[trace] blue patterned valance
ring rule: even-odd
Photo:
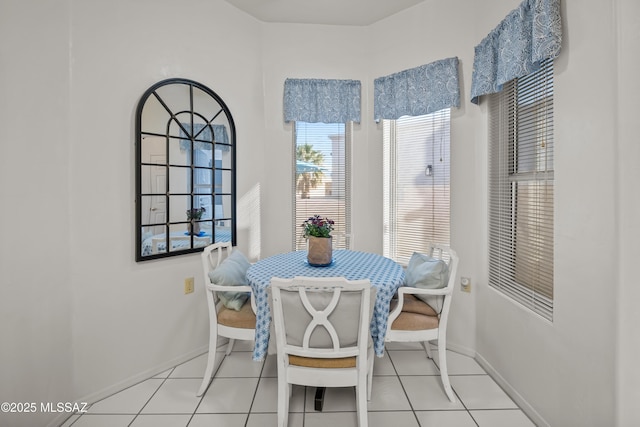
[[[194,143],[194,149],[211,150],[213,146],[200,141],[214,142],[218,144],[229,144],[229,139],[226,127],[225,125],[217,124],[208,125],[196,123],[194,126],[195,132],[193,132],[196,140]],[[180,147],[181,151],[189,150],[191,146],[190,139],[180,139]],[[186,135],[182,129],[183,128],[190,132],[191,125],[187,123],[181,123],[182,127],[180,133],[182,138],[189,138],[191,135]],[[228,151],[230,146],[224,145],[219,147],[224,151]],[[210,133],[212,128],[214,135]]]
[[[560,0],[525,0],[519,7],[511,12],[475,49],[475,54],[472,78],[471,95],[471,102],[478,104],[480,96],[501,91],[503,84],[515,78],[526,76],[537,70],[542,60],[556,58],[560,52],[562,33],[560,11]]]
[[[458,70],[458,58],[453,57],[399,72],[391,75],[374,79],[374,118],[377,122],[381,119],[390,119],[394,120],[406,115],[417,116],[428,114],[446,108],[459,107],[460,101],[460,96]]]
[[[361,82],[354,80],[291,79],[290,79],[286,79],[284,87],[284,122],[299,121],[314,123],[320,122],[327,123],[345,123],[349,121],[360,122],[361,118]]]

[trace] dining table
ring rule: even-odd
[[[272,277],[291,278],[298,276],[315,277],[344,277],[349,280],[357,280],[368,279],[376,290],[376,299],[370,329],[376,356],[382,357],[384,353],[384,340],[387,328],[390,302],[399,287],[404,283],[405,275],[403,268],[392,260],[378,254],[351,250],[334,250],[331,265],[319,267],[310,265],[307,260],[307,252],[302,250],[274,255],[255,262],[247,271],[246,276],[253,292],[256,304],[256,321],[255,344],[253,354],[253,360],[262,362],[268,353],[271,328],[271,315],[268,297],[268,290]]]

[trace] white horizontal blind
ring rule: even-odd
[[[383,120],[384,167],[384,231],[383,251],[384,255],[401,263],[407,263],[413,252],[428,252],[428,243],[437,243],[449,245],[450,239],[450,109],[444,109],[437,112],[417,117],[402,117],[396,120]]]
[[[553,317],[554,227],[553,218],[554,214],[553,60],[546,60],[539,71],[505,84],[501,92],[489,96],[489,284],[550,321]]]
[[[293,196],[294,239],[293,246],[295,250],[306,249],[306,241],[303,237],[301,224],[310,217],[316,215],[334,220],[336,233],[351,233],[350,218],[350,191],[351,123],[317,123],[295,122],[293,168]],[[338,248],[343,248],[346,244],[344,239],[336,240],[339,244]]]

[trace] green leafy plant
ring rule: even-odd
[[[200,207],[202,208],[195,208],[189,209],[186,211],[187,217],[187,219],[192,220],[192,219],[199,220],[203,217],[202,216],[206,211],[205,207]]]
[[[301,225],[304,229],[304,237],[314,236],[315,237],[330,237],[334,227],[334,221],[327,218],[322,218],[318,215],[313,215],[315,216],[310,217]]]

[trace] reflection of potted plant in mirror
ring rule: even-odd
[[[200,235],[200,223],[198,222],[206,211],[205,207],[198,208],[191,208],[186,211],[187,218],[191,223],[191,234],[196,235]]]
[[[329,266],[332,262],[332,241],[331,232],[334,228],[334,221],[327,218],[322,218],[318,215],[314,215],[306,220],[302,225],[304,229],[304,236],[307,240],[308,246],[308,250],[307,259],[309,264],[313,266]]]

